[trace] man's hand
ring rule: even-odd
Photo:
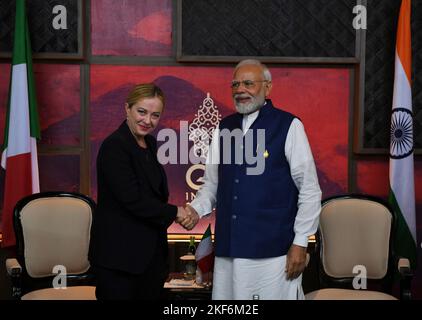
[[[300,275],[304,270],[306,266],[306,254],[307,248],[292,244],[287,254],[286,264],[286,268],[285,272],[287,273],[287,279],[290,280],[294,279],[300,276]]]
[[[189,230],[193,229],[198,222],[199,220],[199,216],[195,209],[189,205],[188,204],[184,210],[185,214],[179,219],[175,220],[182,225],[185,229]]]
[[[178,206],[177,209],[177,213],[175,221],[178,223],[180,223],[187,217],[188,213],[184,207],[180,206]]]

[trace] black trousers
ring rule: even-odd
[[[110,269],[98,266],[94,267],[96,278],[96,296],[98,300],[157,300],[166,298],[164,292],[163,286],[168,274],[167,260],[161,252],[156,252],[147,269],[142,274],[134,274],[118,270]]]

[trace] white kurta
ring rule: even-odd
[[[301,283],[301,276],[293,280],[287,280],[285,270],[286,256],[272,258],[260,259],[249,259],[216,257],[214,270],[213,287],[213,299],[252,299],[254,294],[259,295],[260,299],[299,299],[304,298]],[[291,176],[298,190],[298,210],[294,225],[295,236],[293,243],[303,247],[307,247],[309,236],[316,234],[321,206],[321,191],[319,185],[314,161],[309,143],[303,125],[296,117],[292,122],[287,134],[285,146],[285,155],[290,167]],[[211,143],[204,176],[204,183],[191,204],[201,217],[211,213],[216,204],[218,180],[219,141],[216,132]],[[243,132],[245,133],[259,115],[259,110],[243,117]]]

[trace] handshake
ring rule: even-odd
[[[186,207],[179,206],[177,212],[176,220],[175,221],[181,225],[187,230],[189,230],[193,229],[198,222],[199,220],[199,216],[195,209],[190,206],[191,205],[186,205]]]

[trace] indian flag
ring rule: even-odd
[[[6,171],[5,178],[5,184],[4,203],[2,217],[2,247],[15,245],[15,237],[13,229],[13,210],[17,201],[26,196],[39,191],[39,183],[36,139],[40,139],[40,133],[32,66],[31,50],[28,25],[26,15],[25,0],[16,0],[16,14],[12,65],[8,106],[1,164]]]
[[[198,266],[202,273],[206,273],[212,271],[214,263],[214,253],[212,240],[211,233],[211,226],[210,223],[204,234],[196,250],[195,257]]]
[[[391,129],[390,160],[390,191],[389,202],[398,214],[398,226],[396,238],[396,242],[394,246],[396,254],[410,259],[412,267],[415,268],[416,264],[416,241],[415,196],[414,186],[413,123],[411,81],[411,0],[402,0],[398,25],[396,45],[394,89],[392,106]]]

